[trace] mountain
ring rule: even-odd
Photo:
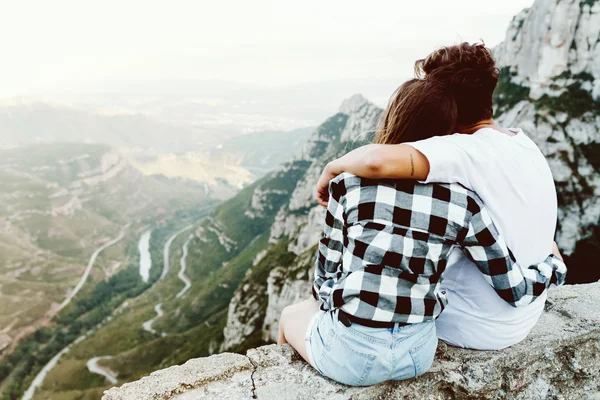
[[[313,128],[301,128],[289,132],[277,131],[256,132],[241,135],[228,139],[224,138],[215,144],[205,145],[194,151],[189,151],[182,154],[166,153],[150,156],[137,156],[133,154],[131,158],[132,164],[146,175],[160,174],[170,177],[183,177],[206,183],[214,187],[225,184],[238,188],[248,185],[291,158],[303,145],[314,130]]]
[[[559,208],[559,221],[557,239],[560,248],[567,255],[570,268],[568,282],[575,283],[597,281],[600,277],[600,269],[591,267],[598,265],[597,256],[600,250],[600,139],[600,46],[600,2],[595,0],[568,1],[537,0],[532,7],[523,11],[513,19],[504,42],[494,50],[501,72],[500,82],[495,97],[498,119],[502,125],[520,127],[531,136],[547,158],[553,172],[558,192]]]
[[[102,115],[81,111],[77,109],[34,101],[4,103],[0,105],[0,147],[25,145],[34,143],[63,142],[73,142],[100,143],[123,148],[142,149],[165,152],[178,152],[185,151],[194,146],[198,146],[202,141],[199,134],[190,129],[160,122],[141,114]]]
[[[250,133],[239,136],[224,142],[211,151],[217,156],[224,155],[234,157],[238,160],[241,166],[247,169],[256,175],[261,176],[292,158],[303,146],[312,134],[315,128],[300,128],[286,132],[278,131],[263,131]]]
[[[35,101],[12,102],[0,104],[0,149],[10,147],[39,143],[70,142],[107,144],[119,149],[129,162],[146,175],[161,174],[170,177],[183,177],[209,184],[214,188],[222,185],[235,190],[251,183],[281,163],[289,159],[306,140],[313,129],[305,128],[289,131],[279,131],[257,132],[246,134],[242,132],[224,134],[217,129],[202,125],[201,121],[191,125],[175,125],[159,121],[141,113],[108,115],[88,112],[72,108]]]

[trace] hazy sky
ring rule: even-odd
[[[381,79],[410,76],[413,60],[425,55],[437,46],[464,40],[472,41],[482,38],[491,46],[500,42],[513,15],[532,4],[532,0],[483,1],[479,0],[433,0],[421,1],[389,0],[305,0],[301,1],[271,0],[172,0],[166,1],[138,0],[7,0],[0,0],[0,48],[3,52],[0,67],[0,98],[77,87],[84,88],[91,83],[100,81],[197,80],[215,79],[273,86],[328,80],[359,79]]]

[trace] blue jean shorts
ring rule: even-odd
[[[402,326],[398,324],[392,328],[372,328],[353,323],[348,328],[337,319],[337,311],[319,311],[310,321],[305,338],[307,352],[310,364],[323,375],[338,382],[353,386],[367,386],[390,380],[403,380],[418,376],[426,372],[433,363],[438,341],[434,321]]]

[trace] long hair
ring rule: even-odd
[[[412,79],[401,85],[392,95],[387,108],[382,117],[374,139],[374,143],[385,144],[394,144],[417,141],[431,137],[453,134],[456,130],[458,111],[457,103],[449,87],[442,82],[424,79]]]

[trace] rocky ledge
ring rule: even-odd
[[[288,346],[266,346],[249,350],[246,355],[227,353],[191,360],[183,365],[160,370],[140,380],[106,391],[103,400],[158,399],[190,400],[195,399],[337,399],[465,399],[469,398],[500,399],[600,399],[600,282],[594,284],[567,286],[551,291],[545,312],[534,330],[524,342],[502,351],[474,351],[455,348],[439,343],[437,359],[430,371],[419,378],[401,382],[388,382],[371,387],[359,388],[340,385],[319,375]]]

